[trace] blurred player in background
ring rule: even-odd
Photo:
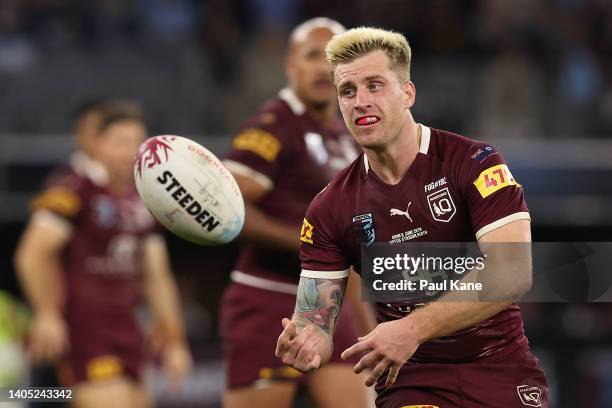
[[[377,29],[360,28],[335,36],[326,48],[346,125],[364,150],[364,154],[338,175],[310,205],[304,221],[310,231],[301,248],[302,271],[294,318],[282,320],[284,329],[278,340],[277,354],[283,361],[305,372],[317,369],[330,359],[335,315],[340,305],[350,265],[360,269],[362,244],[390,243],[398,233],[415,241],[448,242],[477,242],[486,257],[484,272],[495,273],[487,296],[490,301],[448,295],[441,301],[422,303],[376,303],[380,324],[341,355],[345,358],[363,356],[354,368],[356,373],[368,371],[367,386],[377,384],[377,406],[392,408],[405,406],[460,407],[547,407],[547,382],[537,360],[530,352],[519,307],[510,300],[520,297],[531,285],[531,245],[492,245],[496,243],[527,243],[531,241],[530,218],[522,188],[513,178],[501,154],[491,146],[416,123],[410,111],[416,99],[416,90],[410,79],[411,49],[402,34]],[[334,288],[339,294],[335,303],[307,301],[323,297]]]
[[[275,330],[284,314],[292,312],[299,278],[299,231],[307,205],[325,186],[333,176],[358,155],[358,148],[351,139],[338,114],[334,88],[329,75],[329,65],[324,58],[324,48],[330,37],[345,30],[338,22],[324,18],[317,18],[305,22],[294,29],[289,40],[286,68],[289,86],[281,90],[276,98],[264,104],[258,112],[247,121],[233,140],[233,148],[224,163],[236,177],[246,203],[246,217],[242,237],[246,241],[231,276],[232,282],[225,291],[221,307],[221,334],[224,341],[224,353],[228,388],[224,400],[225,407],[290,407],[299,383],[304,383],[318,407],[366,407],[366,395],[360,379],[351,372],[351,367],[335,354],[330,365],[305,377],[293,368],[283,365],[273,356],[277,334]],[[354,307],[345,310],[339,320],[335,341],[339,350],[353,343],[357,336],[373,327],[374,320],[368,305],[360,303],[358,285],[350,285]],[[331,290],[325,297],[331,302],[339,294]]]
[[[150,404],[141,384],[141,375],[146,356],[146,348],[134,312],[142,296],[146,299],[161,330],[162,364],[172,386],[178,387],[191,366],[191,359],[184,335],[177,290],[171,273],[166,247],[162,236],[157,233],[156,223],[138,196],[133,183],[133,159],[146,134],[143,112],[139,105],[124,101],[109,101],[92,105],[82,110],[76,119],[77,142],[83,151],[73,156],[70,167],[57,172],[48,182],[46,188],[33,202],[33,213],[16,252],[16,265],[22,285],[34,312],[30,336],[29,352],[33,362],[53,362],[57,364],[61,383],[75,387],[76,406],[108,406],[123,407],[146,406]]]

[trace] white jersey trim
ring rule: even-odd
[[[320,271],[306,270],[302,269],[300,276],[303,277],[319,279],[341,279],[345,278],[349,276],[349,269],[342,270],[336,271]]]
[[[95,185],[102,187],[106,186],[108,183],[108,176],[105,166],[89,157],[85,152],[79,151],[75,151],[71,156],[69,161],[72,168],[78,175],[89,178]]]
[[[66,237],[72,236],[73,227],[69,222],[60,216],[55,214],[49,210],[43,209],[39,209],[34,212],[31,217],[31,222],[49,229],[51,229],[60,233]]]
[[[230,279],[234,282],[260,289],[293,295],[297,295],[298,285],[283,282],[279,282],[247,274],[240,271],[234,270],[230,275]]]
[[[290,108],[295,115],[302,115],[306,110],[305,105],[301,102],[297,96],[291,88],[286,87],[279,91],[278,95],[280,99],[287,103]]]
[[[267,176],[255,170],[248,166],[236,161],[230,160],[223,160],[223,163],[228,170],[232,173],[250,178],[252,179],[263,187],[268,191],[272,189],[274,185],[273,181]]]
[[[421,128],[421,141],[419,151],[419,153],[426,154],[428,153],[429,145],[430,145],[431,133],[431,129],[425,125],[419,124]]]
[[[527,212],[519,212],[512,214],[497,220],[479,229],[476,233],[476,238],[477,240],[489,232],[508,224],[514,221],[524,219],[531,220],[530,214]]]

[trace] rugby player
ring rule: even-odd
[[[135,317],[135,309],[144,296],[162,330],[162,362],[172,386],[178,386],[190,368],[191,358],[185,341],[176,286],[171,274],[164,239],[158,234],[155,222],[135,191],[132,174],[133,160],[140,144],[147,137],[143,114],[140,106],[124,102],[105,102],[85,110],[78,118],[76,130],[86,122],[95,129],[90,135],[87,156],[54,174],[43,191],[33,202],[33,213],[16,252],[16,265],[22,285],[34,311],[30,342],[30,353],[34,361],[49,361],[57,364],[61,383],[75,387],[76,406],[105,406],[111,404],[117,407],[148,406],[149,401],[140,382],[146,351],[141,331]]]
[[[365,152],[337,176],[311,203],[305,217],[300,256],[302,269],[295,311],[292,319],[282,319],[283,330],[278,340],[276,354],[285,363],[305,373],[321,367],[330,359],[335,315],[325,311],[340,308],[342,297],[338,295],[336,305],[304,303],[334,287],[341,294],[346,284],[349,267],[360,268],[360,245],[372,242],[389,243],[395,234],[406,233],[415,241],[460,242],[477,241],[481,249],[492,247],[491,243],[531,242],[530,218],[521,186],[513,179],[501,154],[494,147],[451,133],[416,123],[410,111],[415,102],[416,90],[410,79],[411,50],[403,35],[385,30],[361,27],[335,36],[327,45],[326,51],[345,124]],[[379,325],[342,354],[343,358],[362,356],[354,368],[355,373],[367,371],[366,386],[376,385],[378,407],[424,406],[441,407],[547,407],[547,383],[538,361],[530,352],[519,307],[510,300],[504,301],[434,301],[423,305],[377,303]],[[513,283],[503,299],[515,299],[531,286],[531,258],[528,246],[524,244],[518,253],[507,254],[502,250],[493,251],[484,265],[507,265]],[[325,315],[328,319],[312,319],[313,315]]]
[[[245,242],[231,276],[232,281],[224,293],[221,306],[221,334],[223,338],[227,385],[224,400],[225,407],[290,407],[298,385],[304,384],[318,407],[366,407],[366,390],[359,378],[352,373],[350,364],[341,360],[339,353],[331,357],[331,364],[307,377],[276,359],[274,353],[277,334],[275,327],[279,320],[292,312],[300,273],[298,232],[309,202],[328,183],[332,176],[347,165],[357,156],[359,148],[351,138],[338,115],[334,88],[329,76],[329,65],[325,60],[324,47],[333,35],[345,30],[338,22],[324,18],[317,18],[305,22],[294,29],[289,39],[286,69],[289,85],[278,93],[278,97],[264,104],[244,125],[234,138],[232,149],[224,163],[235,176],[246,202],[246,222],[241,236]],[[360,333],[366,333],[374,327],[374,318],[369,306],[359,301],[359,285],[351,285],[354,308],[346,308],[339,320],[336,336],[336,343],[349,347]],[[337,293],[333,290],[326,293],[326,300],[333,301]]]

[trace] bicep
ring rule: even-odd
[[[143,262],[144,276],[147,281],[170,273],[170,262],[166,244],[164,238],[159,234],[151,234],[144,239],[143,248]]]
[[[270,191],[271,187],[267,183],[256,177],[232,172],[233,175],[241,191],[245,203],[250,204],[256,204]]]

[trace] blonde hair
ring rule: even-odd
[[[403,35],[399,33],[378,28],[368,27],[357,27],[336,35],[329,41],[326,47],[326,57],[332,68],[332,77],[336,66],[339,64],[350,62],[375,50],[380,50],[384,51],[391,61],[391,68],[395,70],[401,80],[406,81],[410,80],[411,49],[407,40]]]

